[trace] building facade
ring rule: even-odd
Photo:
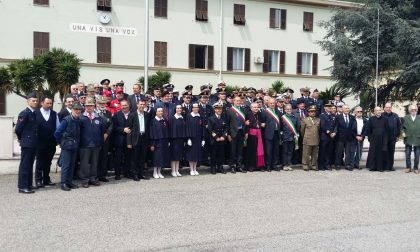
[[[183,90],[186,85],[190,84],[194,85],[196,93],[199,86],[206,83],[217,84],[221,79],[230,85],[261,87],[269,87],[275,80],[283,80],[287,86],[296,89],[303,86],[321,89],[332,84],[328,69],[332,64],[331,60],[316,43],[323,38],[325,31],[319,26],[319,22],[330,18],[335,7],[351,8],[352,4],[345,2],[321,0],[236,0],[149,0],[149,75],[159,70],[169,71],[172,75],[171,81],[176,89]],[[94,83],[108,77],[112,81],[125,80],[128,93],[139,77],[144,75],[145,0],[0,0],[0,14],[4,20],[1,25],[2,37],[0,41],[0,66],[21,58],[28,58],[55,47],[63,48],[77,54],[83,60],[80,81],[87,83]],[[0,96],[0,112],[9,115],[16,115],[23,105],[22,98],[12,95]]]

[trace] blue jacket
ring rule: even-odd
[[[60,145],[61,149],[66,150],[77,150],[79,146],[80,140],[80,129],[81,121],[78,117],[78,119],[74,119],[71,115],[69,115],[62,119],[62,120],[59,126],[56,130],[54,134],[54,136]]]
[[[106,130],[105,125],[101,117],[96,113],[92,112],[93,118],[91,121],[88,117],[86,111],[81,117],[81,129],[80,148],[96,148],[101,147],[104,142],[104,134]]]
[[[321,141],[325,141],[332,140],[332,139],[329,135],[329,133],[336,133],[337,131],[335,121],[332,115],[330,114],[324,113],[320,115],[320,139]]]
[[[393,113],[394,112],[388,113],[385,112],[381,115],[388,119],[389,130],[390,138],[391,141],[396,141],[396,140],[399,136],[401,132],[401,121],[397,114]]]
[[[18,120],[15,128],[15,132],[20,143],[20,146],[24,148],[36,148],[38,143],[38,129],[35,112],[33,112],[28,108],[27,108],[18,114]]]

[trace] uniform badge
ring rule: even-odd
[[[94,120],[94,123],[98,125],[100,124],[99,120]]]

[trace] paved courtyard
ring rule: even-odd
[[[203,171],[198,177],[169,178],[136,182],[129,180],[113,181],[99,187],[63,192],[57,188],[41,189],[33,195],[17,194],[16,175],[0,175],[0,250],[5,251],[215,251],[420,251],[420,175],[406,174],[402,171],[403,164],[399,161],[397,172],[373,173],[365,170],[359,171],[304,172],[300,170],[284,172],[211,175]],[[54,181],[59,181],[55,174]]]

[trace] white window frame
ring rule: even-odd
[[[302,74],[305,75],[312,75],[313,54],[311,53],[302,53]],[[307,70],[306,68],[307,66]]]
[[[232,71],[240,72],[244,72],[245,70],[245,49],[243,48],[233,48],[232,53]],[[237,55],[239,51],[243,54],[241,55]],[[240,63],[236,61],[240,58],[241,62]],[[240,65],[242,66],[239,66]],[[238,68],[239,67],[241,68]]]

